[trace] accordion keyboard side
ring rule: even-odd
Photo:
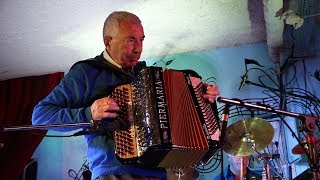
[[[118,89],[129,89],[130,93],[124,93],[127,95],[116,95],[122,97],[119,99],[125,99],[122,104],[126,104],[124,106],[120,106],[121,111],[125,112],[122,118],[118,118],[118,120],[130,122],[130,126],[128,130],[121,131],[117,131],[114,133],[115,141],[115,148],[116,154],[122,163],[131,163],[156,167],[161,158],[166,154],[168,145],[171,143],[170,136],[170,129],[168,119],[166,103],[162,78],[162,69],[153,67],[151,68],[146,68],[141,71],[131,84],[121,86],[116,88],[115,92],[125,92]],[[160,154],[156,157],[154,156]]]

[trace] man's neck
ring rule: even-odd
[[[120,65],[114,60],[112,58],[106,50],[104,50],[103,55],[104,58],[109,62],[117,67],[121,69],[122,68],[121,65]]]

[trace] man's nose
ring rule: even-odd
[[[133,51],[134,53],[139,54],[137,53],[142,53],[142,42],[139,42],[135,43],[135,45]]]

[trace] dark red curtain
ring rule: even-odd
[[[12,126],[31,125],[31,117],[34,106],[42,99],[47,96],[52,89],[58,84],[63,77],[65,73],[60,72],[52,74],[39,76],[26,77],[2,81],[0,81],[0,135],[0,179],[16,179],[23,170],[23,169],[40,143],[47,131],[43,130],[11,131],[3,131],[4,127]]]

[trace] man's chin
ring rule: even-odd
[[[127,68],[131,68],[135,67],[138,61],[129,61],[131,62],[126,63],[124,67]]]

